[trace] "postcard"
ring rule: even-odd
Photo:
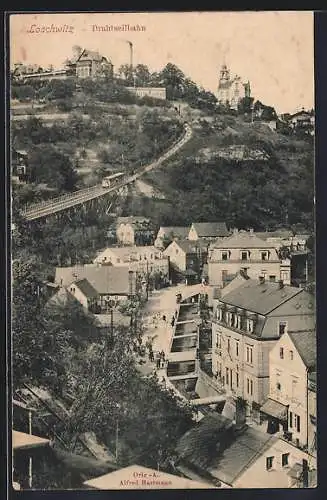
[[[11,374],[12,411],[10,484],[14,490],[127,490],[257,488],[313,488],[317,487],[314,172],[314,146],[315,124],[314,94],[313,11],[49,13],[9,13],[8,103],[10,114],[10,160],[12,267]]]

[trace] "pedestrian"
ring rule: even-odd
[[[166,316],[164,315],[163,314],[162,319],[165,323],[166,321]]]
[[[152,348],[149,352],[149,358],[152,363],[154,360],[154,354],[152,350]]]
[[[160,369],[161,361],[159,352],[157,352],[156,355],[156,368],[159,369]]]
[[[175,317],[173,317],[171,321],[171,326],[174,327],[175,321]]]

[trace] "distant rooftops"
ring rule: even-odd
[[[266,241],[260,238],[252,231],[234,230],[232,235],[221,240],[216,242],[213,246],[215,248],[227,249],[234,248],[246,249],[247,248],[259,248],[257,249],[274,248],[275,250],[275,243]]]
[[[228,230],[225,222],[196,222],[192,224],[192,225],[196,232],[199,238],[204,237],[212,238],[217,237],[225,237],[230,234]]]

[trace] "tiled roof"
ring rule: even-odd
[[[226,223],[222,222],[195,222],[197,223],[193,223],[193,228],[194,227],[199,238],[200,237],[225,237],[229,235],[230,234],[227,228]]]
[[[278,283],[268,282],[261,283],[257,280],[249,279],[227,294],[221,299],[224,303],[230,304],[255,313],[265,315],[290,299],[301,293],[305,293],[303,289],[298,288],[285,285],[280,289]]]
[[[303,361],[308,369],[313,370],[316,366],[316,360],[317,356],[316,347],[316,333],[313,329],[308,331],[304,331],[288,332],[291,339]]]
[[[93,288],[100,294],[121,295],[125,295],[129,294],[129,273],[128,268],[107,266],[99,266],[95,264],[91,265],[66,267],[57,267],[55,274],[55,282],[65,287],[79,280],[86,278]]]
[[[98,297],[98,293],[95,289],[89,282],[88,280],[84,278],[84,279],[77,281],[74,283],[84,295],[85,296],[88,298],[94,298]]]
[[[276,437],[253,428],[248,427],[240,434],[236,434],[232,443],[224,449],[221,455],[217,453],[215,462],[209,470],[210,474],[225,483],[232,485],[238,477],[240,477],[257,460],[268,451],[273,444],[279,440]]]
[[[275,248],[275,244],[271,242],[268,242],[256,236],[255,233],[251,233],[246,231],[240,231],[230,236],[218,241],[214,244],[214,248],[228,249],[232,248],[247,249],[256,248],[258,249]]]
[[[227,484],[232,485],[238,477],[242,474],[276,442],[277,438],[268,434],[246,426],[241,433],[236,432],[231,420],[219,414],[212,414],[206,416],[192,429],[185,434],[179,441],[176,450],[180,460],[191,465],[196,468],[210,474],[217,479]]]
[[[200,468],[208,468],[216,456],[217,452],[216,446],[228,429],[230,429],[233,425],[231,420],[217,413],[213,413],[204,417],[198,424],[184,434],[180,439],[176,447],[176,451],[180,459],[184,460],[193,465]]]

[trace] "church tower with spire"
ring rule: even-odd
[[[233,109],[237,110],[240,100],[244,97],[250,97],[251,91],[250,86],[250,82],[244,83],[242,85],[240,77],[236,75],[232,78],[230,71],[225,62],[224,62],[220,70],[219,77],[218,87],[217,92],[217,99],[219,104],[226,106],[228,106]],[[243,91],[241,90],[243,85]]]

